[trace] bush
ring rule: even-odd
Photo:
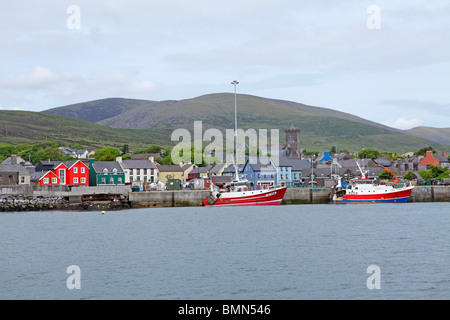
[[[409,171],[402,177],[407,180],[412,180],[414,177],[414,175],[412,171]]]

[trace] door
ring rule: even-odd
[[[67,184],[66,183],[66,175],[65,177],[66,170],[62,169],[59,169],[60,184],[63,185]]]

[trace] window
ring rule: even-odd
[[[110,182],[109,180],[110,184],[114,184],[114,180],[111,176]]]
[[[52,178],[52,184],[57,184],[58,182],[57,183],[57,178]]]
[[[81,167],[81,173],[85,173],[85,167]]]
[[[78,184],[78,178],[73,178],[73,184]]]
[[[118,177],[118,184],[122,184],[122,177]]]
[[[106,184],[106,179],[104,176],[102,179],[102,184]]]
[[[24,184],[25,182],[25,177],[23,176],[21,176],[21,184]]]
[[[80,180],[80,181],[82,184],[86,183],[86,178],[82,177]]]
[[[144,173],[142,174],[147,175],[147,169],[143,169]]]
[[[44,184],[49,184],[49,178],[44,178],[43,181]]]
[[[76,167],[74,167],[73,171],[74,173],[78,173],[78,168]]]

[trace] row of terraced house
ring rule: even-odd
[[[151,184],[161,181],[165,184],[171,179],[179,180],[183,183],[212,176],[216,177],[216,181],[228,182],[235,178],[235,172],[234,165],[224,164],[213,164],[202,168],[192,164],[168,165],[158,165],[150,153],[140,155],[133,155],[131,160],[123,160],[120,156],[114,161],[96,161],[92,158],[69,161],[42,161],[35,166],[19,157],[14,155],[4,161],[0,166],[0,185],[26,184],[37,185],[60,185],[83,186],[116,185],[126,185],[138,180]],[[320,186],[325,186],[327,179],[332,179],[333,174],[337,174],[346,180],[359,175],[359,170],[351,154],[337,155],[331,156],[329,152],[325,152],[316,159],[292,159],[285,157],[281,157],[275,161],[269,158],[259,158],[257,162],[247,158],[245,163],[240,165],[238,170],[241,177],[244,177],[255,185],[267,186],[280,184],[281,185],[295,186],[311,181],[316,181]],[[368,159],[358,161],[368,172],[369,177],[376,177],[386,167],[393,169],[401,176],[403,172],[411,171],[415,172],[426,169],[428,165],[438,165],[444,167],[450,167],[446,153],[438,154],[428,153],[423,157],[413,157],[394,161],[380,158],[375,161]]]

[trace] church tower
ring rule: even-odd
[[[295,127],[292,123],[289,129],[285,129],[286,137],[286,143],[285,148],[286,156],[287,158],[296,159],[301,159],[300,146],[300,129]]]

